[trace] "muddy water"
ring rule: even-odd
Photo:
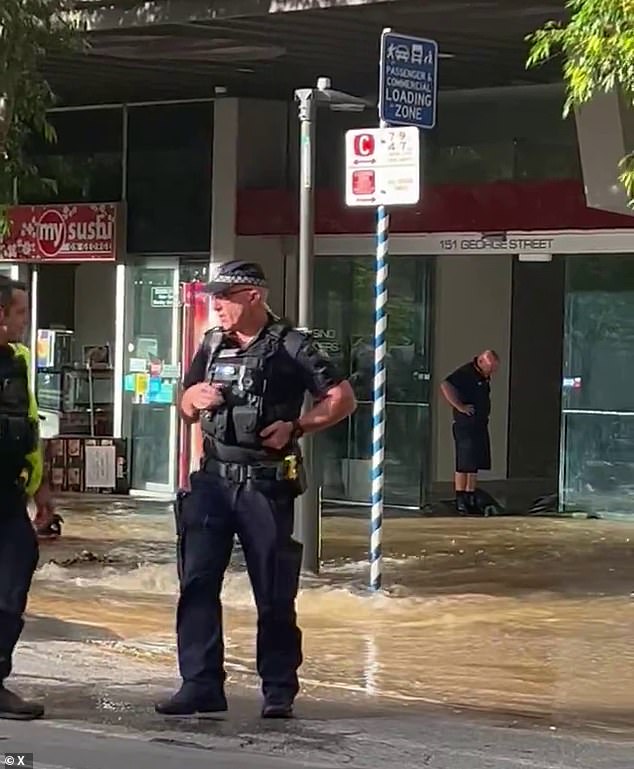
[[[316,695],[345,697],[384,696],[412,705],[423,701],[545,716],[552,721],[630,728],[634,720],[634,523],[535,519],[389,519],[385,525],[384,592],[375,595],[367,592],[367,525],[364,520],[324,519],[323,571],[319,579],[304,583],[297,605],[305,638],[304,689]],[[66,512],[65,540],[44,546],[29,611],[106,627],[120,635],[114,646],[127,654],[149,655],[173,668],[176,576],[173,554],[173,521],[168,510],[139,515],[124,506],[105,512],[99,506]],[[236,551],[224,587],[228,668],[232,679],[254,683],[254,608],[240,553]],[[107,564],[83,562],[63,566],[84,550],[100,555]]]

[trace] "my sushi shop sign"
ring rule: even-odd
[[[59,262],[114,261],[117,253],[119,208],[117,204],[70,204],[66,205],[18,206],[9,209],[9,232],[0,242],[0,261],[19,262]]]

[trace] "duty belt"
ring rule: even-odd
[[[204,460],[203,468],[204,472],[217,475],[227,480],[237,483],[242,483],[251,480],[267,480],[274,481],[283,479],[283,465],[281,462],[268,464],[257,464],[249,465],[227,462],[222,462],[212,458]]]

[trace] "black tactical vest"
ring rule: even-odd
[[[29,390],[27,366],[25,359],[14,354],[5,347],[0,352],[0,479],[4,480],[16,478],[25,467],[27,455],[36,448],[38,437],[37,426],[29,416]]]
[[[221,385],[224,401],[223,405],[212,412],[202,412],[200,421],[205,441],[206,452],[224,461],[239,462],[249,462],[275,458],[275,453],[262,446],[260,434],[263,429],[277,420],[290,421],[297,417],[297,404],[290,402],[274,407],[266,395],[272,368],[276,363],[276,356],[283,345],[293,357],[303,340],[302,335],[283,322],[274,322],[265,329],[260,338],[255,341],[245,350],[222,346],[222,332],[215,330],[208,333],[206,342],[209,348],[206,381]]]

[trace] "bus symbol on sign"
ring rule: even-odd
[[[375,148],[375,137],[371,134],[362,133],[364,134],[359,134],[354,137],[354,153],[358,156],[367,157],[374,154]]]

